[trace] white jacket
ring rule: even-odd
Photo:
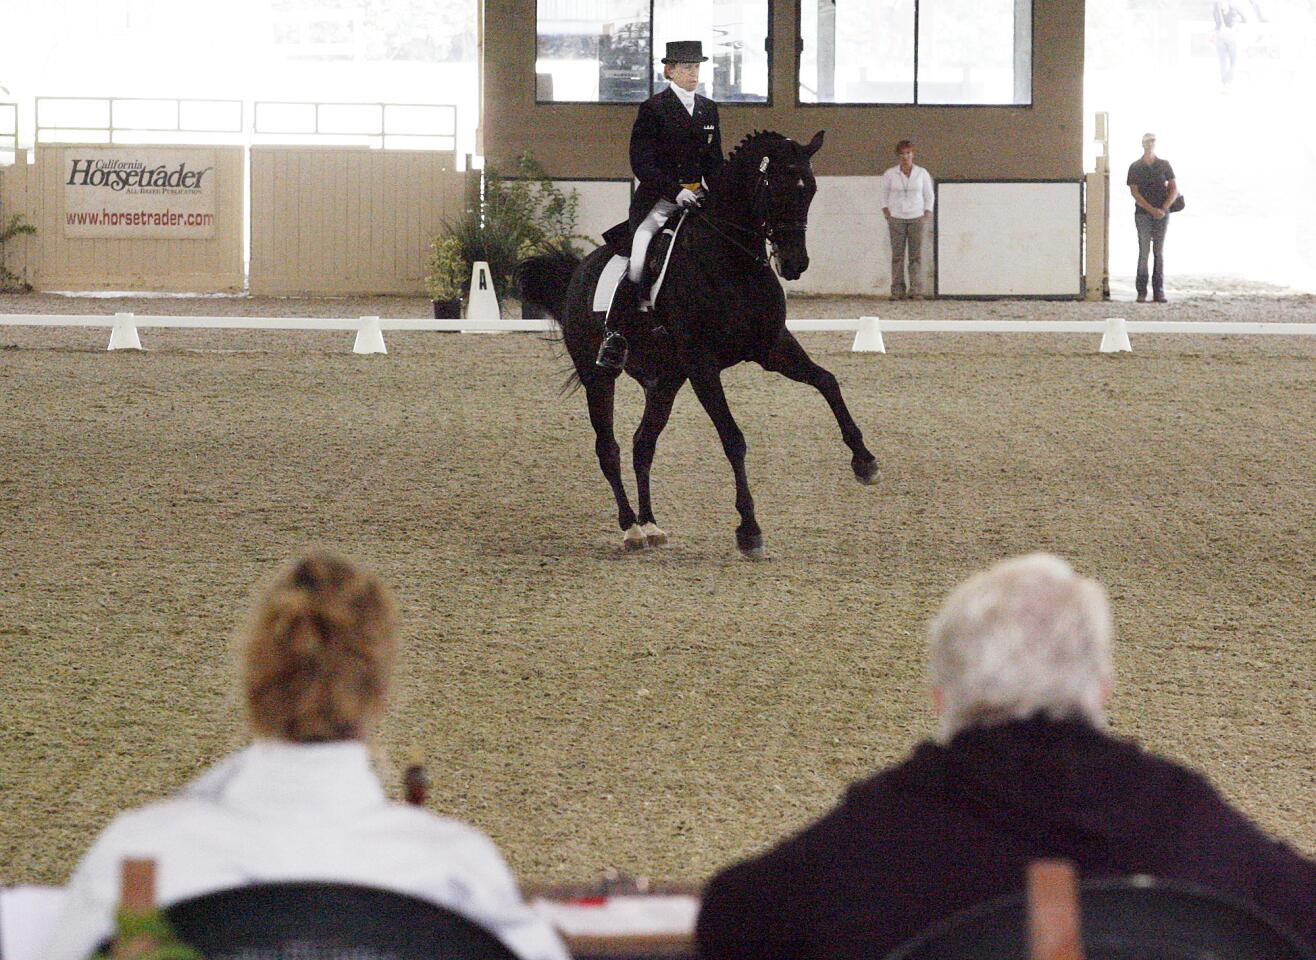
[[[898,219],[916,219],[933,210],[935,205],[935,195],[932,178],[926,169],[914,164],[909,176],[904,175],[897,163],[885,171],[879,179],[879,207],[890,210],[891,215]]]
[[[157,900],[164,905],[218,890],[262,882],[333,881],[392,890],[441,905],[463,915],[489,930],[524,960],[569,960],[557,934],[524,904],[513,877],[491,840],[474,828],[386,798],[361,742],[298,745],[262,740],[217,764],[173,798],[120,815],[98,838],[73,874],[44,960],[83,960],[112,930],[112,918],[119,899],[120,863],[126,857],[151,857],[157,860]]]

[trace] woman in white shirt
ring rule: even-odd
[[[936,204],[932,178],[926,169],[914,163],[914,143],[908,139],[897,142],[895,153],[899,161],[883,173],[879,181],[880,205],[888,223],[891,246],[891,299],[903,299],[908,291],[910,299],[923,300],[923,272],[921,266],[924,226]],[[906,253],[909,265],[909,281],[907,289],[905,267]]]
[[[111,934],[123,858],[150,857],[157,861],[157,898],[164,905],[222,889],[269,882],[328,881],[387,889],[438,904],[468,918],[490,931],[523,960],[568,960],[558,935],[524,904],[511,873],[490,840],[471,826],[388,800],[370,764],[365,739],[382,714],[398,644],[396,608],[390,591],[373,575],[326,551],[313,552],[282,570],[258,602],[242,645],[242,686],[256,742],[213,767],[174,797],[121,815],[99,836],[72,876],[45,960],[82,960]]]

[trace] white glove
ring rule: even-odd
[[[679,207],[685,208],[699,206],[699,198],[697,194],[684,187],[678,194],[676,198],[676,202]]]

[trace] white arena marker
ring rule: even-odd
[[[859,319],[859,325],[852,347],[852,352],[871,352],[886,353],[880,326],[880,319],[876,316],[866,316]]]
[[[1099,348],[1101,353],[1124,352],[1133,352],[1127,333],[1126,320],[1122,318],[1107,318],[1106,327]]]
[[[139,336],[132,313],[116,313],[107,350],[131,349],[142,350]]]
[[[481,321],[500,320],[500,310],[488,263],[483,261],[473,263],[469,293],[467,303],[466,319]]]
[[[386,354],[387,350],[382,335],[379,316],[360,317],[360,323],[353,349],[354,354],[373,354],[377,353]]]

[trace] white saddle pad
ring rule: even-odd
[[[606,313],[609,308],[617,286],[620,281],[621,277],[625,275],[629,262],[628,258],[614,255],[604,268],[599,277],[594,294],[593,303],[593,311]]]
[[[595,312],[606,313],[610,307],[617,286],[626,272],[630,258],[614,255],[605,266],[600,275],[595,288],[592,307]],[[660,290],[674,249],[677,235],[683,223],[687,212],[683,210],[673,226],[664,227],[664,232],[672,232],[672,238],[668,245],[660,271],[650,290],[650,303],[656,302]]]

